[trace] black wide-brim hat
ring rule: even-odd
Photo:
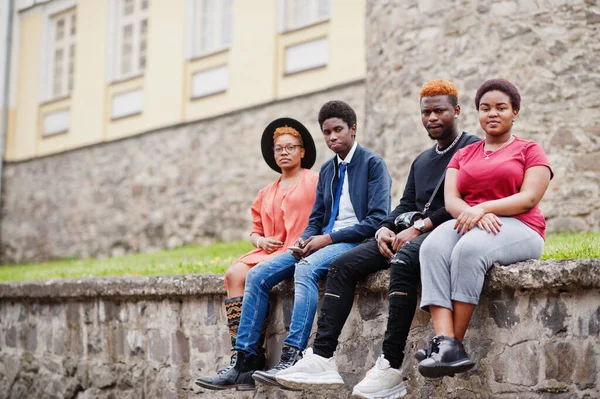
[[[301,162],[301,167],[307,169],[311,169],[316,160],[316,149],[314,141],[308,129],[301,123],[293,118],[285,117],[272,121],[265,129],[262,135],[261,142],[261,147],[263,158],[270,168],[279,173],[282,173],[281,169],[277,164],[275,160],[273,148],[273,136],[276,129],[280,127],[287,126],[293,128],[298,131],[301,136],[305,151],[305,155]]]

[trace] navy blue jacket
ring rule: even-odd
[[[355,152],[347,168],[350,198],[359,223],[349,227],[330,233],[331,238],[333,243],[344,242],[359,242],[374,236],[380,222],[384,220],[390,211],[391,205],[391,179],[384,161],[379,155],[357,144]],[[301,237],[304,241],[311,236],[323,234],[323,230],[327,227],[333,207],[333,200],[338,181],[338,166],[336,157],[324,163],[320,170],[315,202],[310,216],[308,225]]]

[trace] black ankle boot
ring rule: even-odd
[[[252,376],[253,379],[260,383],[275,386],[284,387],[276,381],[275,377],[276,373],[282,370],[293,366],[296,362],[302,358],[302,350],[286,345],[282,348],[282,352],[280,360],[273,368],[267,371],[256,371]]]
[[[431,342],[431,352],[430,356],[419,363],[419,372],[426,377],[433,378],[447,376],[452,376],[457,373],[465,372],[474,366],[474,362],[470,360],[462,344],[454,338],[438,335],[433,338]]]
[[[232,389],[243,390],[254,390],[255,384],[252,375],[257,369],[258,357],[237,349],[232,357],[230,366],[222,370],[215,377],[201,377],[196,380],[195,384],[201,387],[214,390]]]
[[[415,353],[414,358],[419,362],[423,361],[424,360],[430,356],[432,352],[432,348],[431,344],[428,348],[424,349],[420,349]]]

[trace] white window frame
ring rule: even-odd
[[[111,101],[111,119],[116,120],[140,114],[143,112],[144,100],[144,90],[141,88],[131,90],[114,94]]]
[[[40,77],[41,81],[39,102],[43,103],[70,96],[70,92],[63,93],[59,96],[54,96],[52,90],[53,86],[54,48],[54,17],[65,12],[70,12],[71,8],[76,15],[77,0],[56,0],[44,5],[43,17],[42,40],[40,63]],[[63,78],[64,85],[68,85],[68,60],[65,63],[66,68],[63,72],[67,74],[67,79]],[[76,70],[75,59],[73,59],[73,73],[72,78],[74,83]],[[76,46],[77,32],[72,40]]]
[[[191,90],[192,94],[191,98],[192,100],[226,92],[229,85],[229,70],[227,65],[223,65],[195,72],[192,76],[192,86]]]
[[[107,62],[107,69],[108,73],[107,80],[110,82],[123,80],[142,75],[145,71],[147,63],[149,8],[151,7],[150,0],[133,0],[134,7],[131,15],[123,15],[123,4],[125,0],[110,0],[109,19],[109,40]],[[122,48],[123,46],[123,29],[127,24],[132,26],[130,69],[126,72],[122,72],[123,58]],[[143,41],[145,41],[146,60],[144,66],[140,68],[140,58],[141,52],[140,48]],[[146,30],[145,34],[141,34],[141,22],[146,20]],[[146,9],[141,9],[142,2],[147,3]]]
[[[46,113],[43,117],[42,124],[42,137],[48,137],[68,132],[70,125],[70,118],[71,114],[69,108]]]
[[[331,18],[332,12],[332,0],[278,0],[278,29],[280,33],[296,30],[308,26],[327,21]],[[306,16],[304,21],[298,21],[296,11],[298,9],[303,6],[305,7]],[[324,7],[325,11],[319,9]]]
[[[284,49],[284,76],[289,75],[324,67],[328,65],[329,59],[329,41],[327,37],[322,37],[288,46]]]
[[[187,58],[192,59],[224,51],[230,48],[231,44],[233,28],[233,0],[187,0],[187,52]],[[211,32],[212,43],[206,45],[204,41],[205,36],[204,15],[205,7],[212,2],[216,5],[213,10],[213,14],[210,18],[214,23]],[[227,17],[228,22],[224,22]]]

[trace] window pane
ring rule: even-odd
[[[53,79],[53,86],[52,93],[54,97],[62,95],[63,77],[63,70],[64,52],[62,48],[56,50],[54,54]]]
[[[131,71],[132,54],[133,44],[133,24],[128,24],[123,27],[122,34],[121,64],[121,73],[124,75],[129,74]]]
[[[123,16],[127,16],[133,14],[134,8],[134,0],[123,0]]]
[[[60,39],[61,41],[64,36],[65,24],[65,20],[61,18],[62,19],[58,19],[56,23],[56,31],[55,40],[59,41]]]
[[[216,14],[216,0],[204,0],[203,8],[202,31],[202,51],[208,51],[212,50],[215,46]]]
[[[143,11],[144,10],[148,8],[148,0],[141,0],[140,7]]]
[[[141,71],[145,70],[146,62],[146,58],[147,36],[147,20],[145,19],[140,22],[140,34],[139,53],[138,66]]]
[[[75,36],[76,32],[76,15],[74,11],[73,14],[71,16],[71,27],[70,32],[71,36]]]
[[[231,43],[232,25],[232,0],[223,0],[222,11],[222,18],[221,31],[220,46],[226,46]]]
[[[72,90],[73,85],[74,69],[75,49],[75,45],[71,44],[69,48],[68,70],[68,76],[67,91],[69,94]]]
[[[321,19],[330,17],[331,0],[318,0],[318,5],[317,18]]]
[[[312,0],[296,0],[295,3],[294,23],[294,27],[305,25],[310,23],[310,11],[308,3]]]

